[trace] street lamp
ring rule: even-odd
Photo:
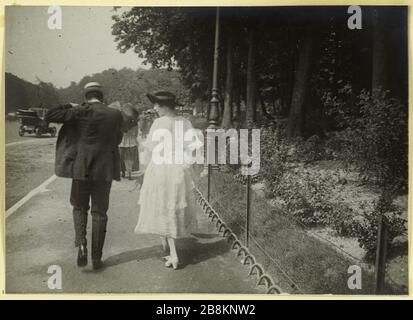
[[[210,102],[210,110],[208,118],[209,126],[208,128],[212,128],[216,129],[218,127],[220,115],[219,112],[219,106],[220,100],[219,102],[218,81],[218,75],[219,53],[219,43],[220,21],[220,13],[219,6],[216,10],[215,34],[214,52],[213,71],[212,96]]]
[[[219,107],[220,102],[219,98],[218,83],[218,74],[219,52],[219,43],[220,21],[220,11],[218,6],[216,10],[215,29],[214,56],[213,65],[213,77],[211,97],[210,104],[210,108],[208,114],[208,124],[206,139],[206,149],[205,156],[206,162],[204,168],[204,174],[207,168],[208,182],[208,187],[207,196],[208,202],[210,199],[210,187],[211,169],[219,169],[218,164],[211,165],[211,160],[214,159],[213,164],[217,159],[217,146],[214,140],[215,138],[215,131],[219,126],[220,115],[219,112],[220,108]]]

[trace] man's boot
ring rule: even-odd
[[[75,232],[75,246],[78,247],[77,265],[80,267],[86,266],[88,262],[87,242],[86,238],[87,216],[87,211],[73,208],[73,216]]]
[[[102,252],[106,234],[107,217],[93,216],[92,221],[92,261],[94,270],[101,269],[103,266],[102,259]]]

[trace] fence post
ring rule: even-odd
[[[211,172],[211,164],[208,164],[207,166],[208,170],[207,174],[208,178],[207,189],[207,199],[209,203],[210,201],[210,188]]]
[[[247,197],[246,216],[246,221],[245,225],[246,233],[246,237],[245,242],[247,247],[249,247],[249,234],[250,216],[251,198],[251,177],[248,173],[247,178]]]
[[[377,238],[376,256],[375,267],[375,294],[382,294],[384,289],[385,281],[386,261],[387,247],[388,231],[388,227],[385,218],[382,213],[379,217],[378,225]]]

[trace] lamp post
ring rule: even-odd
[[[212,95],[210,102],[210,110],[208,118],[209,126],[208,128],[216,129],[218,127],[219,117],[220,119],[219,110],[219,106],[220,100],[219,102],[218,81],[218,74],[219,52],[219,43],[220,21],[220,12],[218,7],[216,10],[215,33],[214,51],[213,72]]]
[[[220,105],[218,86],[218,75],[219,53],[219,44],[220,22],[220,11],[218,6],[216,10],[215,29],[214,54],[213,67],[213,76],[211,97],[208,115],[208,121],[209,125],[206,131],[206,162],[204,168],[204,173],[207,169],[208,181],[208,186],[207,197],[208,201],[210,200],[211,170],[220,168],[215,163],[217,160],[216,151],[217,153],[217,146],[214,140],[215,138],[215,131],[219,126],[219,121],[220,117],[219,110],[219,103]],[[214,165],[211,164],[212,161]]]

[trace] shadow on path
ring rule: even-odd
[[[188,265],[194,265],[218,256],[222,255],[230,250],[228,245],[224,239],[216,241],[204,243],[195,238],[186,238],[177,240],[177,248],[180,259],[180,266],[182,268]],[[162,259],[164,255],[161,244],[156,246],[153,246],[134,250],[130,250],[108,257],[104,262],[106,268],[133,261],[139,261],[154,258]],[[207,234],[199,234],[198,236],[211,238],[215,238],[215,236]]]

